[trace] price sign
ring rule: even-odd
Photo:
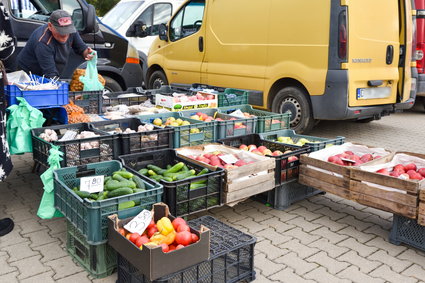
[[[80,179],[80,191],[86,191],[91,193],[95,193],[103,191],[104,185],[104,177],[102,174],[101,176],[97,176],[83,177]]]
[[[238,160],[235,156],[231,154],[226,154],[228,155],[223,155],[218,157],[225,162],[227,164],[233,164],[237,162]]]
[[[125,229],[132,233],[137,233],[141,235],[146,229],[147,227],[150,223],[152,219],[152,214],[151,212],[147,210],[143,210],[128,223],[124,226]]]

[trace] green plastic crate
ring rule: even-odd
[[[293,140],[294,144],[289,145],[296,146],[302,146],[295,144],[302,138],[308,139],[311,143],[304,143],[309,146],[311,152],[317,151],[326,147],[333,145],[342,145],[345,141],[345,137],[339,136],[333,139],[317,137],[313,136],[303,135],[296,134],[294,130],[282,130],[278,131],[263,133],[260,134],[261,138],[267,140],[277,142],[278,137],[289,137]]]
[[[224,107],[231,106],[248,104],[248,91],[244,90],[229,88],[227,88],[223,93],[219,93],[218,96],[218,106],[220,107]]]
[[[163,189],[161,185],[143,176],[139,176],[144,182],[146,186],[146,191],[112,198],[99,201],[90,201],[80,198],[71,188],[80,186],[80,177],[99,175],[109,176],[114,172],[122,168],[121,162],[116,161],[107,161],[105,162],[95,163],[85,166],[61,168],[54,171],[55,206],[79,231],[86,239],[89,245],[104,244],[107,240],[107,233],[108,229],[107,216],[117,213],[121,218],[134,216],[144,209],[150,210],[153,204],[161,201],[162,197]],[[118,211],[118,205],[123,202],[131,201],[131,200],[141,204],[128,209]]]
[[[213,142],[217,139],[216,134],[216,125],[214,121],[210,122],[203,122],[201,121],[183,117],[177,112],[169,112],[167,113],[161,113],[149,115],[143,115],[138,117],[141,121],[151,123],[157,118],[159,118],[164,122],[170,117],[179,118],[185,121],[189,121],[191,124],[189,125],[173,127],[174,131],[174,140],[173,144],[174,148],[197,145],[205,143]],[[193,132],[196,128],[200,132]]]
[[[246,112],[253,115],[257,116],[257,122],[256,133],[261,133],[279,130],[286,129],[290,129],[290,113],[288,112],[282,114],[253,109],[251,105],[244,104],[246,105],[231,106],[227,107],[220,107],[219,111],[226,114],[229,114],[239,109],[243,112]]]
[[[106,243],[98,245],[89,245],[85,239],[85,238],[71,222],[67,221],[67,239],[66,248],[69,255],[74,259],[92,276],[96,278],[103,278],[112,274],[117,269],[117,254],[115,250]]]

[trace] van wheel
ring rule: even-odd
[[[278,113],[284,113],[288,111],[292,112],[291,113],[290,122],[290,127],[298,133],[307,133],[314,127],[315,121],[312,114],[311,106],[306,93],[302,90],[296,87],[285,87],[278,92],[273,100],[272,111]]]
[[[104,93],[113,92],[118,92],[123,91],[123,90],[119,83],[115,80],[107,76],[102,75],[105,80],[105,82]]]
[[[168,81],[165,74],[164,75],[163,71],[158,70],[154,72],[153,72],[149,79],[149,88],[152,89],[159,89],[161,86],[168,85]]]

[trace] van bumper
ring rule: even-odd
[[[417,87],[417,96],[425,96],[425,74],[418,74]]]

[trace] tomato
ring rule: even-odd
[[[150,239],[154,233],[158,232],[158,230],[156,226],[155,226],[151,227],[151,228],[147,230],[147,234]]]
[[[163,243],[159,245],[162,247],[162,251],[165,253],[167,253],[169,250],[169,246],[167,244]]]
[[[196,243],[199,239],[198,235],[197,235],[193,233],[191,233],[192,241],[192,243]]]
[[[180,244],[176,246],[176,250],[178,250],[184,248],[184,247],[185,246]]]
[[[155,226],[155,223],[153,219],[152,219],[150,223],[147,227],[147,229],[149,229]]]
[[[180,224],[177,229],[177,232],[181,232],[186,231],[190,232],[190,227],[188,225],[184,224]]]
[[[190,232],[187,231],[177,232],[175,239],[176,243],[180,245],[180,244],[186,246],[192,243],[192,236]]]
[[[176,249],[176,246],[174,245],[169,245],[169,251],[172,251]]]
[[[141,237],[137,239],[136,243],[135,243],[137,247],[139,247],[149,242],[149,238],[146,237],[148,236],[141,236]]]
[[[130,236],[133,234],[129,233],[128,234],[127,233],[125,237],[129,240],[130,240]]]
[[[124,228],[120,228],[119,231],[120,234],[124,236],[126,236],[126,230]]]
[[[184,224],[186,225],[186,221],[182,218],[180,217],[175,218],[172,222],[172,224],[175,230],[177,231],[179,225]]]
[[[138,233],[132,233],[130,236],[129,240],[135,244],[137,240],[141,237]]]

